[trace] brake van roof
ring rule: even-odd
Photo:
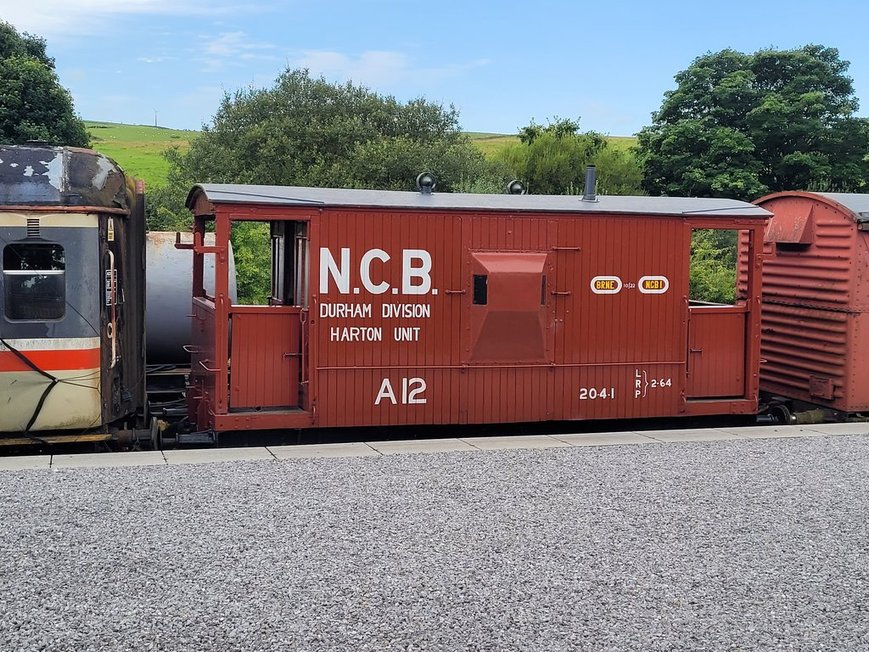
[[[439,193],[425,194],[418,192],[252,185],[222,184],[198,184],[192,189],[187,200],[187,208],[192,208],[201,193],[212,204],[249,204],[298,207],[387,208],[421,210],[442,210],[598,213],[605,214],[684,215],[767,218],[771,213],[756,205],[732,199],[631,196],[598,196],[595,201],[584,201],[578,195],[534,195]]]

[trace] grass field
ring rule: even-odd
[[[466,132],[471,139],[474,145],[487,157],[491,156],[501,149],[509,145],[519,142],[518,136],[492,133],[472,132]]]
[[[518,142],[518,136],[492,133],[476,132],[466,132],[472,141],[481,151],[487,158],[506,146]],[[605,136],[610,146],[619,149],[626,149],[636,145],[636,137],[630,136]]]
[[[162,155],[163,151],[175,145],[185,149],[197,132],[141,125],[130,125],[105,122],[85,121],[94,149],[113,159],[123,167],[125,171],[145,181],[146,185],[158,185],[165,182],[168,171],[168,164]]]
[[[146,186],[161,185],[167,178],[168,164],[162,155],[163,151],[174,146],[185,149],[198,132],[143,125],[129,125],[116,123],[93,121],[84,121],[91,136],[93,148],[115,160],[130,174],[145,181]],[[490,157],[505,146],[518,142],[518,136],[502,134],[478,132],[467,132],[472,141],[486,157]],[[636,137],[606,136],[611,146],[621,149],[636,145]]]

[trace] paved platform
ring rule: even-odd
[[[0,652],[186,650],[304,650],[308,652],[504,650],[649,650],[869,650],[866,607],[869,560],[869,435],[869,426],[846,424],[828,427],[764,428],[706,431],[628,432],[480,438],[473,427],[461,431],[467,438],[54,457],[16,458],[34,470],[0,473],[0,587],[7,587],[0,602]],[[73,462],[113,465],[119,459],[132,466],[68,469]]]
[[[686,429],[539,435],[527,435],[379,441],[348,443],[209,449],[191,449],[118,453],[70,454],[0,457],[0,471],[40,469],[119,467],[188,464],[240,461],[271,461],[309,458],[368,457],[414,453],[435,453],[465,451],[489,451],[600,446],[664,444],[669,443],[723,441],[856,435],[869,435],[869,423],[838,423],[794,426],[755,426],[709,429]]]

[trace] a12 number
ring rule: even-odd
[[[403,377],[401,380],[401,392],[398,398],[392,384],[389,378],[384,378],[374,402],[375,405],[379,405],[383,399],[387,399],[392,405],[403,404],[425,404],[428,400],[421,395],[427,388],[426,382],[421,378],[416,377],[412,378]]]

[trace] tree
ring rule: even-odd
[[[677,88],[666,93],[660,110],[653,115],[653,124],[639,133],[639,150],[644,169],[643,187],[652,194],[731,197],[750,200],[768,192],[792,189],[859,191],[869,183],[869,127],[866,120],[853,116],[858,107],[851,79],[845,74],[850,64],[840,59],[837,49],[809,44],[799,49],[781,51],[768,49],[748,55],[728,49],[699,57],[685,70],[676,75]]]
[[[689,292],[689,299],[707,302],[731,304],[735,301],[736,296],[738,232],[734,230],[698,229],[693,231],[691,241]]]
[[[85,147],[89,145],[89,138],[84,124],[74,113],[72,99],[68,91],[61,86],[55,71],[53,59],[47,56],[43,39],[27,34],[20,34],[8,23],[0,21],[0,142],[23,144],[30,140],[41,140],[53,144]]]
[[[279,76],[273,88],[245,90],[225,95],[210,126],[206,125],[185,154],[176,149],[167,153],[170,165],[168,186],[150,193],[148,221],[151,228],[178,228],[189,223],[190,216],[182,205],[193,183],[235,183],[403,190],[414,190],[416,176],[425,170],[436,175],[438,191],[450,191],[464,186],[482,173],[485,163],[482,155],[459,129],[457,110],[419,99],[404,103],[351,83],[335,84],[310,76],[307,70],[287,70]],[[262,268],[268,270],[268,264],[262,258],[268,251],[251,256],[246,248],[259,237],[254,226],[241,225],[234,233],[240,300],[247,302],[259,300],[264,294]]]
[[[423,171],[432,172],[438,179],[438,190],[448,191],[462,178],[479,172],[483,165],[482,156],[459,129],[457,111],[419,99],[404,104],[351,83],[338,85],[310,77],[308,70],[288,70],[279,76],[273,88],[244,90],[224,97],[211,126],[206,126],[186,154],[171,161],[187,176],[201,182],[223,182],[336,187],[363,187],[383,189],[413,189],[416,176]]]
[[[640,169],[632,152],[610,147],[604,137],[594,132],[580,133],[579,120],[561,119],[556,118],[544,126],[532,122],[519,131],[519,142],[500,151],[495,157],[512,176],[523,181],[532,194],[575,194],[583,192],[586,168],[590,163],[597,166],[598,191],[602,194],[635,194],[640,192]]]

